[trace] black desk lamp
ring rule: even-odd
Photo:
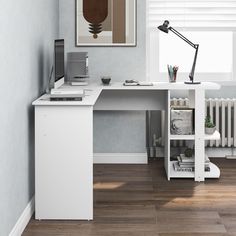
[[[189,75],[190,81],[186,81],[185,84],[199,84],[202,82],[195,82],[194,79],[194,75],[196,63],[197,57],[198,52],[199,44],[195,44],[193,43],[181,34],[176,30],[173,28],[169,26],[169,21],[167,20],[165,20],[163,24],[158,27],[158,29],[168,34],[169,30],[171,31],[179,37],[186,42],[196,50],[193,64],[191,71]]]

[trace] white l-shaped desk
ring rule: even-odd
[[[173,177],[179,177],[172,175],[171,171],[170,154],[170,139],[180,139],[180,137],[171,137],[170,132],[170,92],[176,90],[189,90],[190,107],[195,109],[195,131],[194,135],[181,137],[181,139],[190,139],[195,140],[195,172],[192,177],[197,181],[204,181],[207,176],[204,169],[205,155],[205,134],[204,129],[205,107],[205,90],[215,90],[220,89],[220,85],[213,83],[203,83],[199,85],[187,85],[183,83],[154,83],[154,86],[124,86],[120,83],[114,83],[109,86],[105,86],[93,84],[85,87],[86,95],[83,101],[50,101],[49,95],[44,95],[32,103],[35,107],[35,183],[36,219],[60,219],[93,220],[93,110],[162,110],[166,111],[165,144],[165,167],[168,180]],[[68,90],[79,89],[74,86],[64,85],[63,88]],[[217,173],[211,177],[220,177]]]

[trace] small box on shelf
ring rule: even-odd
[[[181,109],[177,108],[173,108],[171,109],[170,124],[170,134],[173,135],[191,135],[194,133],[194,129],[193,124],[194,114],[193,109],[185,108]]]

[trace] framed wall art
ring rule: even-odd
[[[136,46],[136,0],[76,0],[76,46]]]

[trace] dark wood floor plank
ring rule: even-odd
[[[219,180],[215,179],[207,180],[203,183],[197,183],[190,179],[174,179],[167,182],[162,160],[153,161],[148,165],[95,165],[94,170],[94,221],[37,221],[32,218],[22,236],[236,236],[236,160],[214,159],[214,162],[221,168],[221,177]]]
[[[111,205],[100,205],[94,208],[94,216],[97,217],[118,217],[116,218],[123,217],[132,217],[136,218],[136,217],[140,218],[145,217],[150,217],[150,216],[155,218],[156,216],[156,209],[154,205],[121,205],[117,206]]]
[[[236,236],[236,233],[230,233],[226,232],[228,233],[160,233],[159,236]]]

